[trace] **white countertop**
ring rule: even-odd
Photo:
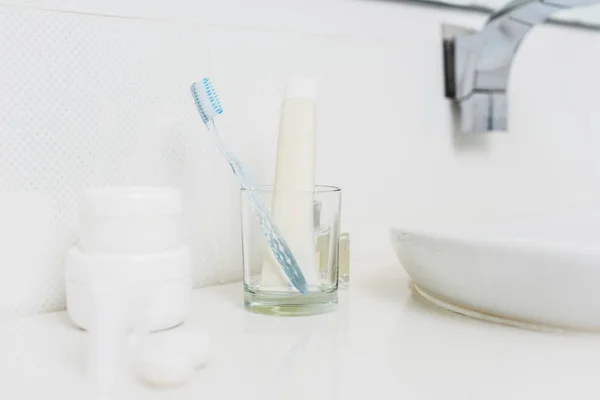
[[[181,387],[169,389],[153,389],[137,384],[110,399],[304,399],[456,399],[598,399],[600,395],[600,335],[569,333],[541,333],[476,321],[434,308],[410,292],[408,279],[398,264],[371,265],[352,275],[351,289],[341,292],[339,309],[335,313],[311,317],[271,317],[251,314],[243,309],[241,282],[198,290],[194,293],[192,317],[181,329],[194,327],[210,334],[212,342],[212,359],[206,368],[196,372],[192,381]],[[0,321],[0,371],[2,378],[0,399],[37,399],[49,396],[63,400],[96,398],[83,369],[83,351],[86,333],[72,327],[66,312]]]

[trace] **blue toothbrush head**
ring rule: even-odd
[[[214,89],[209,79],[204,77],[201,81],[193,83],[190,88],[193,97],[202,119],[205,124],[212,119],[223,112],[222,106]]]

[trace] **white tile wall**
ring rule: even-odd
[[[272,182],[280,99],[287,78],[298,73],[313,76],[319,83],[318,181],[343,187],[343,229],[351,232],[353,259],[391,257],[386,230],[393,224],[414,225],[494,221],[595,205],[600,198],[599,114],[595,111],[600,82],[595,73],[600,57],[599,33],[553,26],[538,27],[520,49],[510,83],[510,133],[470,137],[454,136],[449,104],[443,97],[440,28],[442,21],[479,27],[485,16],[400,3],[348,0],[251,0],[144,2],[138,0],[116,1],[2,0],[0,10],[0,47],[3,55],[0,100],[0,126],[0,172],[0,190],[24,189],[36,199],[51,196],[46,214],[60,212],[33,240],[43,250],[21,260],[0,247],[0,315],[55,310],[65,305],[61,280],[63,251],[74,238],[76,192],[91,184],[129,182],[176,185],[186,192],[188,238],[193,246],[198,287],[241,277],[237,190],[228,168],[208,142],[187,93],[187,84],[205,74],[212,77],[226,110],[219,123],[225,139],[255,171],[262,182]],[[24,235],[12,237],[10,225],[5,225],[2,237],[12,245],[23,244]],[[15,168],[6,165],[7,155],[20,156],[29,167]],[[67,146],[71,154],[88,151],[81,161],[66,158],[57,143]],[[29,148],[6,150],[6,143],[15,143],[27,136]],[[44,140],[56,147],[51,151],[39,151]],[[29,218],[26,226],[35,230],[35,219]],[[29,214],[24,207],[9,215]],[[4,210],[16,204],[5,199]],[[92,95],[81,98],[81,89]],[[43,97],[35,93],[41,84]]]

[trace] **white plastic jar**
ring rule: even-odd
[[[105,187],[89,189],[85,194],[81,206],[78,243],[68,252],[65,273],[68,312],[74,324],[86,330],[94,317],[94,287],[98,285],[111,285],[127,294],[123,298],[126,317],[129,325],[140,324],[152,331],[165,329],[181,324],[189,313],[192,284],[190,255],[189,248],[181,243],[180,224],[182,209],[181,195],[176,189],[157,187]]]

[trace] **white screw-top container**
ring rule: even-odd
[[[76,246],[68,252],[65,274],[68,312],[74,324],[87,330],[94,318],[94,291],[99,286],[115,286],[127,292],[122,298],[126,324],[132,327],[141,325],[152,331],[165,329],[181,324],[185,319],[189,311],[192,283],[189,248],[181,243],[180,226],[182,208],[180,192],[172,188],[150,187],[107,187],[89,189],[82,200],[79,230],[79,239]]]

